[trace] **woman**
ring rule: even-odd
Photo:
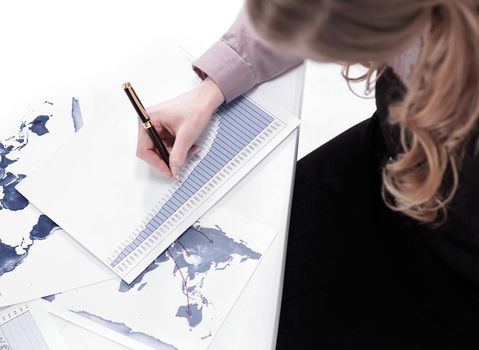
[[[298,162],[292,210],[277,349],[371,349],[476,348],[479,342],[479,218],[475,213],[479,208],[478,122],[479,114],[479,0],[250,0],[228,32],[194,63],[194,69],[204,80],[197,88],[173,99],[150,107],[149,112],[157,128],[174,141],[171,151],[171,172],[156,154],[146,134],[140,129],[137,156],[170,176],[178,172],[214,110],[223,102],[229,102],[255,85],[271,78],[308,58],[345,64],[361,63],[370,69],[366,76],[367,90],[373,89],[373,73],[377,72],[376,91],[377,111],[372,117],[340,135]]]

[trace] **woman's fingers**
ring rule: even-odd
[[[171,177],[172,175],[170,169],[155,150],[154,145],[152,141],[144,128],[140,126],[138,136],[137,149],[136,154],[138,158],[144,161],[157,170],[166,175]]]
[[[162,173],[168,176],[174,176],[178,174],[185,162],[187,157],[198,152],[200,148],[196,145],[192,144],[195,140],[194,137],[187,132],[182,132],[180,130],[176,136],[167,128],[163,126],[155,125],[155,127],[159,132],[160,136],[166,147],[170,155],[169,160],[170,166],[168,167],[158,154],[154,147],[154,146],[146,131],[140,127],[137,148],[137,157],[141,159]]]
[[[177,134],[172,148],[170,154],[169,162],[171,171],[174,177],[180,172],[181,168],[184,164],[189,153],[190,149],[195,141],[196,141],[190,133],[183,131],[185,129],[180,129]]]
[[[169,159],[169,169],[166,169],[166,165],[157,155],[154,147],[146,132],[140,132],[138,144],[139,157],[164,173],[173,176],[178,175],[186,160],[189,155],[197,153],[199,150],[195,143],[210,119],[213,111],[217,108],[222,101],[213,99],[211,105],[203,106],[205,108],[198,108],[198,103],[203,100],[202,94],[195,89],[178,96],[168,101],[147,108],[147,112],[165,145],[170,154]],[[201,91],[208,92],[207,85],[201,84]]]
[[[172,173],[167,165],[155,151],[151,149],[146,149],[141,151],[137,152],[137,156],[148,164],[162,173],[170,177],[172,176]]]
[[[188,152],[188,155],[192,155],[198,153],[200,151],[200,147],[198,145],[194,144],[194,146],[193,144]]]
[[[200,150],[199,146],[196,145],[192,145],[188,152],[188,156],[193,155],[199,152]],[[171,154],[172,148],[172,146],[166,146],[168,153]]]

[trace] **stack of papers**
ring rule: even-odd
[[[24,110],[18,112],[19,117],[12,116],[8,119],[11,124],[3,128],[0,137],[0,293],[0,307],[19,303],[54,293],[105,280],[112,277],[107,269],[61,230],[59,226],[36,208],[23,196],[18,191],[18,185],[31,174],[32,169],[41,164],[55,151],[74,135],[77,128],[82,124],[84,116],[91,113],[91,100],[84,87],[63,93],[53,92],[48,96],[25,104]]]
[[[46,308],[38,301],[14,306],[0,310],[0,349],[11,350],[60,350],[67,349],[67,345],[62,338],[58,329],[50,317]]]
[[[189,159],[181,175],[183,182],[177,183],[156,173],[135,157],[137,121],[126,98],[116,101],[124,106],[124,115],[94,120],[95,108],[87,89],[63,89],[26,106],[20,117],[0,138],[0,308],[43,297],[40,304],[56,315],[128,347],[136,349],[206,349],[219,329],[276,235],[276,231],[220,208],[209,209],[298,126],[298,121],[271,104],[260,106],[248,98],[242,97],[218,110],[200,141],[201,152]],[[38,342],[38,349],[61,349],[65,346]],[[10,349],[24,349],[19,345],[13,345],[11,336],[1,335],[10,343]],[[31,333],[37,338],[45,333],[41,330]]]

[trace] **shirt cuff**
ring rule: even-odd
[[[209,77],[216,83],[224,95],[226,104],[230,102],[251,88],[255,85],[254,76],[253,72],[249,66],[234,49],[224,42],[220,40],[212,45],[205,53],[192,63],[193,69],[198,75],[202,79]]]

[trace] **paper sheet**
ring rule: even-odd
[[[92,105],[85,87],[74,86],[45,92],[45,97],[23,103],[23,110],[18,110],[14,116],[9,115],[1,116],[6,119],[0,140],[0,307],[23,302],[65,290],[111,278],[110,273],[95,259],[68,236],[47,216],[43,214],[18,193],[16,188],[21,181],[30,174],[32,169],[42,163],[59,147],[72,137],[81,126],[86,115],[91,114]]]
[[[207,348],[278,232],[270,228],[221,209],[214,209],[196,223],[146,269],[134,282],[129,285],[119,279],[109,281],[57,295],[51,299],[51,309],[53,313],[70,321],[122,344],[133,348],[199,350]]]
[[[13,306],[6,309],[0,310],[0,349],[5,350],[66,350],[67,346],[49,315],[47,310],[44,306],[41,301],[31,302],[31,303]]]
[[[115,102],[117,106],[124,106],[124,115],[106,116],[96,123],[91,123],[19,186],[19,190],[40,209],[45,212],[73,237],[97,257],[113,271],[127,282],[133,281],[142,271],[197,219],[202,215],[296,128],[300,122],[270,101],[263,99],[260,106],[248,99],[240,98],[228,105],[222,106],[213,118],[200,143],[201,152],[189,160],[181,175],[184,182],[178,184],[173,180],[157,174],[135,156],[137,132],[137,120],[127,98],[123,96]],[[184,69],[189,71],[190,67],[185,65]]]

